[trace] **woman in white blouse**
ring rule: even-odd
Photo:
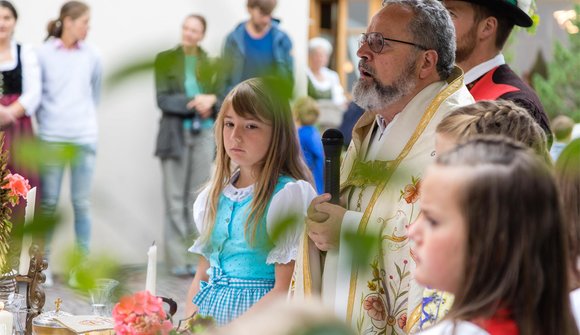
[[[317,100],[321,112],[319,122],[322,126],[337,127],[342,122],[342,114],[345,110],[346,98],[337,73],[327,67],[330,56],[333,50],[332,45],[325,39],[321,37],[317,37],[309,40],[309,68],[307,69],[308,83],[308,96]]]
[[[37,186],[37,178],[30,168],[16,164],[20,160],[15,156],[19,153],[18,142],[32,138],[33,132],[31,117],[35,112],[39,103],[41,95],[41,87],[40,70],[36,56],[32,48],[17,43],[12,39],[18,16],[16,9],[9,1],[1,0],[0,5],[0,130],[4,132],[4,149],[8,151],[8,169],[13,173],[17,173],[29,179],[31,186]],[[12,218],[17,220],[21,216],[15,213]]]

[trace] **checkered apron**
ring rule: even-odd
[[[244,279],[228,277],[223,272],[221,268],[215,267],[211,267],[209,271],[209,282],[202,281],[199,293],[193,298],[193,302],[198,308],[198,313],[203,316],[210,316],[214,318],[219,326],[226,324],[241,315],[259,300],[274,287],[275,280],[271,279]]]

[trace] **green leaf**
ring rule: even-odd
[[[344,242],[348,251],[349,251],[352,257],[353,264],[361,266],[365,266],[370,263],[372,263],[371,259],[377,254],[378,250],[379,243],[379,239],[378,235],[365,234],[361,234],[354,232],[346,232],[344,235]]]
[[[398,264],[395,263],[396,268],[398,275],[399,279],[402,279],[402,273],[400,267],[399,268]]]
[[[277,221],[273,224],[273,228],[271,232],[271,240],[274,242],[278,241],[282,237],[288,232],[296,229],[296,226],[304,223],[303,219],[297,215],[290,215]]]
[[[106,80],[105,85],[108,89],[113,89],[126,80],[131,77],[140,74],[150,72],[154,70],[154,62],[152,58],[148,56],[148,58],[137,60],[118,69],[113,72]]]

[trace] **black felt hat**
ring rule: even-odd
[[[531,4],[531,0],[460,0],[477,4],[488,8],[494,12],[500,14],[502,14],[512,21],[515,25],[523,27],[530,27],[534,23],[528,13]]]

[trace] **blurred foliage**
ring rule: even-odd
[[[87,255],[75,248],[68,251],[65,256],[66,262],[66,266],[69,270],[69,275],[75,278],[69,278],[69,284],[74,283],[74,287],[80,291],[86,293],[97,286],[98,279],[110,278],[123,282],[120,278],[121,277],[120,266],[113,255],[99,254],[101,255]]]
[[[344,243],[346,244],[347,252],[349,252],[352,258],[353,265],[364,266],[371,263],[371,261],[376,255],[379,249],[380,238],[378,234],[351,232],[344,232]]]
[[[273,242],[277,242],[281,238],[291,231],[295,230],[299,224],[303,226],[304,222],[303,218],[296,215],[290,215],[279,220],[274,223],[272,231],[270,233],[270,238]]]
[[[76,249],[66,253],[66,266],[72,276],[75,288],[85,293],[96,286],[97,280],[103,278],[119,279],[119,266],[113,256],[101,255],[87,256]],[[15,148],[13,158],[15,164],[37,172],[41,163],[49,162],[55,164],[74,164],[78,151],[77,146],[64,144],[58,147],[44,145],[42,141],[32,139],[28,140],[22,140],[13,144]],[[61,221],[61,216],[57,213],[46,215],[38,210],[31,223],[14,225],[11,229],[6,225],[7,220],[1,220],[0,225],[0,253],[5,250],[6,234],[9,234],[9,239],[15,241],[22,241],[24,236],[31,236],[34,241],[40,241],[44,239],[48,232],[53,231]],[[2,173],[1,177],[7,173],[6,166],[6,156],[4,152],[0,157],[0,166]],[[0,201],[4,204],[8,203],[1,198],[4,190],[0,190]],[[1,261],[6,260],[3,256]]]
[[[184,321],[188,324],[186,325],[185,329],[183,329],[180,322],[177,333],[186,334],[190,333],[195,334],[203,334],[216,327],[216,323],[214,319],[210,316],[203,316],[199,314],[195,314],[194,316]]]
[[[121,67],[108,76],[105,82],[105,87],[111,89],[116,87],[123,82],[129,78],[136,75],[149,72],[154,70],[154,62],[151,57],[147,57],[147,58],[136,60],[126,65]]]
[[[291,334],[292,335],[355,335],[354,331],[346,325],[341,323],[333,324],[335,323],[325,323],[327,324],[322,324],[307,328]]]
[[[73,162],[78,154],[78,148],[72,144],[63,144],[57,148],[53,146],[46,146],[41,141],[34,139],[29,140],[24,140],[14,143],[14,150],[19,153],[13,157],[16,164],[28,167],[35,169],[42,163],[50,162],[55,163],[60,163]]]
[[[0,188],[0,271],[0,275],[9,271],[10,270],[9,266],[8,257],[11,238],[12,225],[11,220],[11,214],[12,212],[9,200],[9,190]],[[5,179],[9,172],[7,168],[8,152],[3,150],[0,150],[0,187],[8,183]],[[4,146],[4,133],[0,133],[0,149]]]
[[[580,34],[568,34],[570,44],[569,48],[564,47],[559,41],[555,42],[554,56],[553,60],[548,64],[547,69],[548,76],[544,79],[541,75],[535,74],[532,79],[534,88],[538,94],[546,112],[551,119],[558,115],[563,114],[569,116],[576,122],[580,122],[580,80],[578,74],[580,71]],[[577,27],[580,23],[580,17],[577,17],[573,22]],[[580,5],[575,5],[576,12],[580,12]]]

